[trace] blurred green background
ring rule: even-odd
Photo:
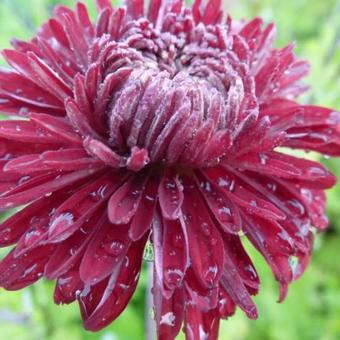
[[[262,280],[261,293],[255,298],[260,314],[258,321],[250,321],[239,311],[229,320],[221,323],[220,340],[336,340],[340,338],[340,186],[328,192],[328,210],[331,222],[327,232],[317,237],[312,263],[302,279],[292,284],[287,298],[283,304],[277,304],[278,288],[269,270],[261,258],[253,252],[253,256]],[[275,21],[278,27],[278,46],[283,46],[293,40],[297,43],[296,51],[299,56],[311,60],[312,72],[307,81],[311,86],[311,90],[301,100],[340,109],[340,1],[332,0],[242,0],[224,0],[225,9],[235,18],[250,18],[258,15],[264,18],[266,22]],[[40,281],[35,286],[19,292],[6,292],[0,289],[0,340],[11,338],[17,340],[46,339],[51,340],[68,339],[135,340],[144,339],[144,301],[147,279],[145,269],[138,289],[132,302],[122,316],[109,327],[98,333],[90,333],[83,330],[77,305],[57,306],[52,303],[53,282]],[[8,47],[10,38],[28,39],[33,35],[37,27],[47,18],[56,2],[74,6],[74,0],[0,0],[0,48]],[[340,176],[340,160],[321,159],[339,176]],[[93,0],[86,0],[87,4],[94,10]],[[4,255],[7,250],[1,250],[0,255]]]

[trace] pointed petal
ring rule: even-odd
[[[194,183],[185,178],[183,183],[184,187],[184,200],[182,210],[181,222],[183,226],[187,231],[189,246],[189,250],[193,268],[197,278],[204,287],[213,287],[219,280],[222,274],[223,266],[224,248],[222,239],[220,233],[211,219],[207,208],[202,199],[199,191]]]
[[[177,219],[179,217],[180,213],[181,206],[183,202],[183,187],[177,174],[170,170],[166,169],[163,174],[158,190],[158,195],[159,201],[163,216],[168,219],[173,220]]]
[[[84,319],[84,327],[89,330],[96,331],[101,329],[109,324],[120,315],[130,300],[135,290],[140,274],[143,249],[145,243],[145,239],[139,242],[132,244],[127,253],[122,266],[118,273],[113,273],[103,290],[97,303],[95,304],[88,310],[87,305],[91,303],[90,296],[85,296],[85,300],[80,295],[80,306],[83,311]]]
[[[158,184],[156,180],[155,182],[151,177],[147,184],[144,192],[130,226],[129,231],[129,236],[132,241],[138,241],[150,228],[152,223],[156,205]]]
[[[113,225],[107,220],[106,211],[100,220],[100,221],[97,227],[97,232],[88,246],[81,263],[80,268],[80,276],[85,285],[92,285],[101,281],[111,274],[114,270],[118,270],[122,265],[122,264],[130,245],[130,241],[128,237],[128,226],[124,225]]]
[[[44,270],[44,267],[50,256],[53,250],[53,246],[45,246],[36,248],[18,257],[14,257],[14,249],[0,262],[0,286],[8,290],[19,290],[35,282],[41,278]]]
[[[108,204],[108,213],[109,219],[111,223],[118,224],[125,224],[129,223],[132,218],[135,214],[137,210],[140,201],[147,181],[147,176],[140,174],[127,179],[125,182],[111,197]]]

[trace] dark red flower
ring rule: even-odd
[[[0,210],[25,206],[0,225],[0,243],[2,247],[16,245],[0,264],[0,285],[9,290],[21,289],[44,277],[57,280],[54,299],[56,303],[69,303],[78,299],[86,330],[98,330],[108,325],[124,310],[137,285],[145,245],[148,238],[154,247],[154,307],[159,339],[174,339],[183,323],[187,339],[216,339],[219,321],[230,316],[238,305],[251,319],[258,316],[251,296],[258,292],[259,280],[256,271],[241,242],[243,234],[266,259],[280,285],[280,300],[284,299],[289,283],[301,275],[309,261],[313,242],[313,228],[321,230],[327,227],[324,190],[334,185],[335,177],[319,163],[282,153],[277,147],[311,150],[332,156],[340,155],[340,114],[330,109],[299,104],[294,100],[305,88],[299,81],[308,71],[308,64],[295,58],[292,45],[281,49],[273,49],[274,29],[272,24],[264,27],[260,18],[245,23],[223,18],[219,0],[211,0],[205,4],[198,0],[188,9],[181,0],[151,0],[147,11],[142,0],[128,0],[125,7],[114,9],[108,0],[97,0],[99,16],[95,25],[90,21],[86,7],[79,2],[75,11],[62,6],[56,7],[54,15],[30,42],[13,40],[13,50],[4,50],[3,55],[11,67],[0,71],[0,109],[11,118],[0,122]]]

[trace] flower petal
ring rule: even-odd
[[[183,183],[184,189],[184,200],[182,210],[182,215],[180,219],[183,226],[187,231],[190,257],[192,262],[192,266],[197,278],[204,287],[213,287],[219,280],[222,274],[223,268],[224,247],[220,233],[209,216],[208,209],[204,203],[199,192],[194,183],[185,178]]]

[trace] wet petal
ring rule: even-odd
[[[196,188],[196,184],[190,181],[185,178],[183,183],[184,187],[184,199],[182,211],[181,222],[186,231],[188,236],[189,250],[192,265],[198,280],[206,287],[212,287],[218,282],[223,270],[223,264],[224,248],[221,236],[215,225],[209,216],[208,209],[200,196],[200,191]]]
[[[163,216],[168,219],[173,220],[179,218],[180,211],[184,196],[183,195],[183,187],[179,179],[178,175],[174,173],[170,170],[165,170],[158,189],[158,193],[159,201],[162,211]]]

